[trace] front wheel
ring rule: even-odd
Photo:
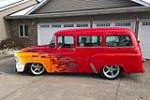
[[[32,75],[40,75],[44,73],[45,71],[45,69],[43,65],[39,63],[32,63],[31,65],[30,63],[29,70]]]
[[[108,79],[115,79],[119,77],[122,73],[122,68],[120,66],[114,65],[105,65],[102,69],[101,73],[103,77],[107,78]]]

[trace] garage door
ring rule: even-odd
[[[149,59],[150,59],[150,21],[141,21],[139,27],[139,33],[138,38],[140,41],[140,43],[142,51],[144,58]]]
[[[77,22],[71,23],[72,22],[68,23],[39,23],[38,26],[38,45],[42,45],[49,44],[51,39],[52,39],[53,36],[55,32],[62,30],[69,29],[85,28],[89,28],[90,26],[90,22]]]
[[[96,28],[103,28],[112,27],[116,27],[127,28],[132,30],[135,31],[135,22],[133,21],[116,21],[112,22],[106,21],[96,21],[94,22],[93,23],[93,27]]]

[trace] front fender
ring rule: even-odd
[[[50,66],[50,55],[45,53],[39,53],[25,52],[19,52],[15,54],[15,58],[16,56],[18,59],[18,63],[21,65],[25,66],[26,64],[35,63],[41,63],[45,68],[47,72],[50,72],[51,67]]]

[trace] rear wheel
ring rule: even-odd
[[[107,78],[108,79],[115,79],[119,77],[122,73],[122,68],[120,66],[114,65],[105,65],[102,69],[101,73],[103,77]]]
[[[33,63],[31,64],[30,64],[29,68],[29,72],[33,75],[40,75],[44,73],[45,71],[45,69],[43,65],[39,63]]]

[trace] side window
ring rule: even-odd
[[[79,47],[95,47],[103,45],[102,44],[102,37],[100,36],[80,36],[79,35],[78,40],[77,42]]]
[[[74,47],[74,37],[72,36],[59,36],[58,39],[58,46],[63,48],[68,47]]]
[[[131,40],[129,36],[106,36],[106,46],[110,47],[123,46],[132,46],[132,44]]]

